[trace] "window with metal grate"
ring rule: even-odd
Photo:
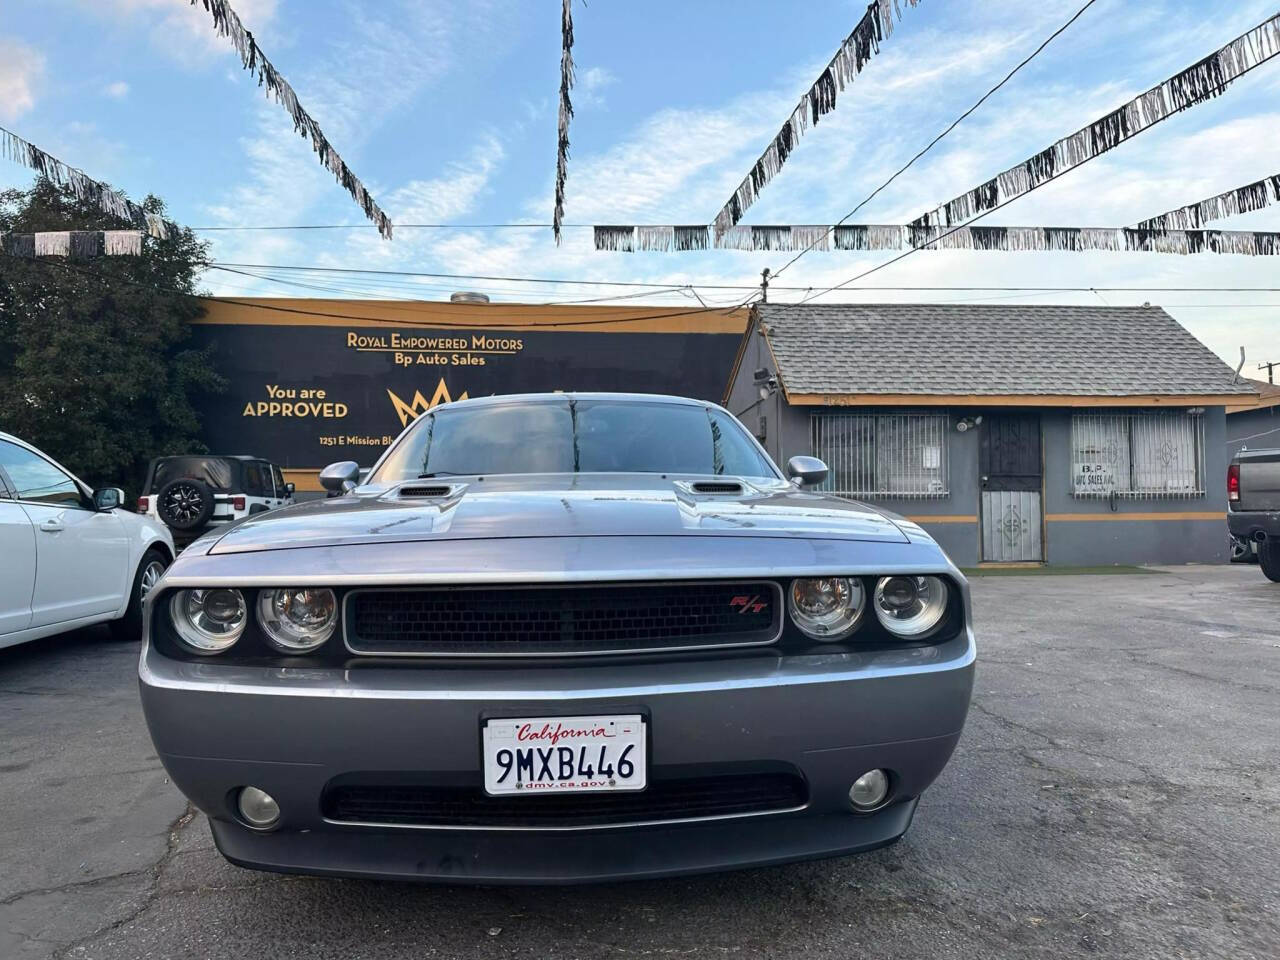
[[[947,458],[948,416],[946,412],[850,413],[823,411],[811,416],[811,447],[813,455],[823,460],[829,469],[828,479],[816,489],[839,495],[867,499],[917,499],[944,498],[950,494]]]
[[[1072,414],[1072,439],[1071,492],[1076,497],[1099,497],[1152,498],[1204,496],[1204,416],[1188,412],[1161,411],[1157,413],[1129,412]]]

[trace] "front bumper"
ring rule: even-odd
[[[782,657],[768,653],[656,663],[481,667],[400,665],[339,670],[243,667],[173,661],[147,647],[140,666],[143,707],[158,753],[176,785],[210,817],[218,849],[239,865],[286,872],[478,883],[580,882],[704,872],[856,852],[889,844],[906,832],[921,792],[941,773],[961,734],[973,684],[974,644],[970,632],[938,646],[825,656]],[[638,713],[649,717],[651,771],[681,766],[787,764],[799,770],[808,784],[808,803],[800,810],[656,825],[494,830],[339,823],[324,818],[319,800],[329,780],[355,772],[477,776],[482,718]],[[263,833],[241,826],[233,811],[234,791],[245,784],[261,787],[277,799],[283,812],[278,829]],[[846,794],[862,772],[879,767],[893,772],[890,804],[871,814],[852,813]]]

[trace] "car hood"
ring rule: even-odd
[[[410,541],[612,536],[675,536],[785,537],[906,543],[909,539],[891,517],[867,505],[800,489],[783,481],[741,481],[740,493],[699,493],[695,485],[701,481],[736,482],[730,477],[703,478],[621,474],[577,474],[506,477],[462,477],[411,482],[392,487],[364,487],[345,497],[313,501],[259,515],[230,527],[209,550],[212,555],[292,548]],[[412,488],[447,487],[443,495],[419,497]]]

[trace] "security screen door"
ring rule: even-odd
[[[982,559],[987,562],[1038,562],[1043,559],[1042,526],[1042,465],[1040,419],[1038,414],[985,414],[980,429],[980,462]]]

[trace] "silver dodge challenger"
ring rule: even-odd
[[[480,883],[568,883],[706,872],[868,851],[898,841],[958,742],[970,703],[975,654],[967,581],[918,525],[874,507],[812,491],[828,473],[820,460],[796,456],[783,474],[733,415],[716,405],[672,397],[583,393],[490,397],[440,405],[409,425],[361,482],[355,462],[332,464],[320,476],[330,496],[215,529],[182,553],[147,599],[139,681],[149,731],[171,780],[208,816],[218,849],[235,865],[293,873]]]

